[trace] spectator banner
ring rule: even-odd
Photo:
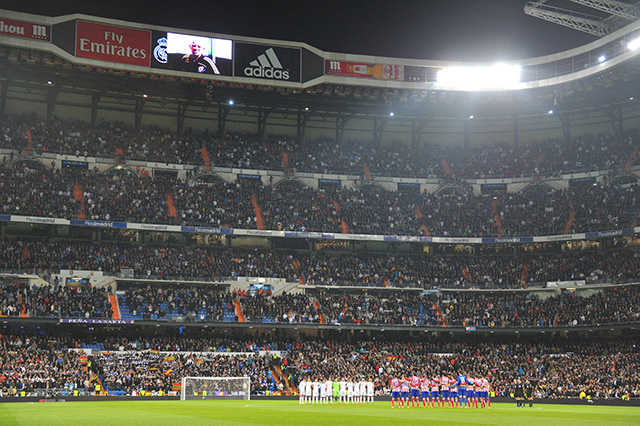
[[[482,238],[482,243],[487,244],[492,244],[499,243],[497,244],[516,243],[529,243],[534,242],[534,237],[505,237],[503,238]]]
[[[540,236],[514,237],[499,238],[495,237],[438,237],[416,236],[360,234],[343,234],[316,232],[282,231],[270,230],[242,229],[155,224],[116,222],[97,220],[87,220],[9,215],[0,215],[0,221],[52,225],[63,225],[144,230],[163,232],[172,232],[255,236],[322,239],[366,241],[408,242],[451,244],[508,244],[571,241],[590,239],[609,238],[624,235],[631,235],[640,234],[640,227],[615,230],[584,233]]]
[[[181,226],[175,225],[148,224],[128,223],[126,227],[129,229],[148,230],[155,231],[177,232],[181,232]]]
[[[245,77],[274,80],[285,82],[294,82],[299,83],[301,80],[301,49],[297,48],[274,47],[267,45],[259,45],[234,42],[234,77]]]
[[[404,80],[404,66],[400,65],[382,64],[376,64],[357,62],[353,62],[334,60],[325,60],[325,74],[356,77],[391,80]]]
[[[226,234],[228,235],[233,234],[233,229],[229,228],[205,227],[183,226],[181,228],[181,232],[188,233],[193,233],[216,234]]]
[[[14,20],[4,19],[0,19],[0,35],[30,39],[32,40],[51,41],[51,26]]]
[[[70,219],[70,225],[79,226],[97,227],[106,228],[127,228],[127,223],[123,222],[114,222],[94,220],[84,220]]]
[[[151,39],[151,32],[147,31],[82,21],[77,21],[76,28],[76,40],[75,57],[149,67],[151,55],[150,51]]]
[[[58,321],[61,323],[67,323],[90,324],[134,324],[134,320],[131,319],[127,320],[105,319],[93,319],[71,318],[62,318]]]

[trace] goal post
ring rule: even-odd
[[[250,377],[182,377],[182,383],[180,400],[213,400],[220,399],[243,400],[250,400]]]

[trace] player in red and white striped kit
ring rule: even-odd
[[[401,386],[401,392],[402,402],[404,406],[404,408],[407,408],[410,394],[410,382],[409,378],[404,378],[402,379]]]
[[[416,402],[419,409],[420,401],[420,378],[415,372],[410,378],[411,396],[412,408],[416,408]]]
[[[428,406],[429,394],[429,390],[430,380],[425,377],[420,379],[420,383],[421,395],[423,403],[423,407],[427,407]]]
[[[452,407],[450,396],[450,383],[451,379],[448,376],[444,375],[440,378],[441,408],[445,407],[445,400],[451,409]]]
[[[437,377],[433,377],[430,381],[431,397],[431,408],[433,408],[438,405],[439,405],[440,394],[439,393],[439,388],[440,378],[436,376]]]
[[[398,403],[399,408],[400,407],[401,395],[401,382],[399,378],[393,377],[395,378],[390,379],[390,380],[389,384],[392,390],[392,399],[391,397],[392,404],[392,408],[394,408],[394,403],[397,399]]]

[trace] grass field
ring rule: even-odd
[[[307,405],[301,406],[295,401],[110,401],[35,403],[0,403],[0,426],[25,425],[52,425],[69,426],[89,424],[99,426],[172,425],[289,425],[302,426],[325,425],[416,425],[420,424],[439,425],[459,424],[480,425],[640,425],[640,407],[626,407],[551,405],[538,404],[531,408],[518,408],[513,404],[492,404],[492,409],[391,409],[390,404],[383,402],[372,405]]]

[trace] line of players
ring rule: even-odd
[[[370,380],[362,380],[358,382],[347,381],[344,377],[338,381],[332,380],[331,378],[326,380],[306,378],[299,383],[299,404],[326,404],[330,403],[347,404],[374,404],[374,383]]]
[[[454,378],[446,375],[431,378],[419,377],[415,371],[414,374],[408,377],[390,379],[389,384],[392,390],[392,408],[395,408],[395,402],[398,401],[398,407],[408,408],[410,401],[413,408],[420,408],[420,399],[422,399],[423,407],[444,408],[446,403],[449,408],[480,408],[491,407],[489,395],[490,386],[488,381],[484,378],[478,377],[467,377],[463,373]]]

